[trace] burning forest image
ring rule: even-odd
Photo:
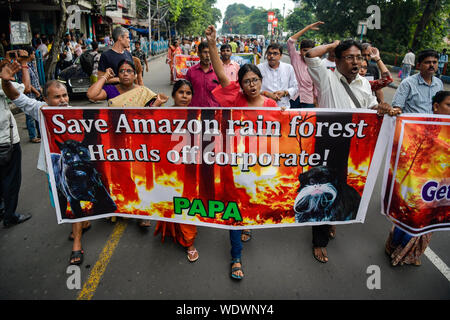
[[[315,128],[318,121],[336,122],[337,113],[321,114],[314,112],[287,112],[254,110],[192,109],[108,109],[97,109],[45,110],[46,130],[49,140],[49,148],[52,153],[59,152],[57,144],[68,140],[75,140],[89,148],[96,161],[91,161],[117,208],[113,213],[153,219],[172,219],[177,222],[205,225],[253,226],[264,225],[280,226],[295,223],[294,203],[300,186],[299,175],[318,165],[333,166],[335,162],[345,163],[344,181],[361,196],[366,182],[382,120],[373,113],[345,113],[346,122],[357,124],[364,122],[363,139],[356,136],[344,140],[323,138],[318,140],[313,133],[308,137],[302,136],[297,132],[295,136],[289,136],[294,116],[302,116],[296,125],[300,127],[307,121],[310,128]],[[165,119],[178,119],[203,121],[215,119],[219,125],[220,135],[213,135],[206,139],[200,134],[177,135],[146,132],[124,134],[127,128],[123,123],[125,113],[129,123],[136,119],[152,119],[157,123],[164,123]],[[254,136],[242,134],[238,125],[234,126],[234,135],[226,134],[231,120],[241,124],[249,120],[261,119],[262,114],[264,121],[279,122],[280,135]],[[272,162],[268,165],[258,163],[242,170],[242,159],[237,159],[238,165],[224,165],[220,162],[231,153],[252,153],[258,155],[267,154],[265,161],[272,155]],[[168,151],[177,149],[180,153],[184,146],[197,146],[199,151],[190,155],[194,161],[182,164],[169,156]],[[174,198],[192,201],[191,213],[196,199],[196,214],[189,214],[185,207],[181,215],[174,212]],[[217,162],[209,165],[202,156],[207,151],[217,154]],[[86,217],[94,215],[91,204],[81,204]],[[242,219],[226,218],[233,208],[238,208]],[[321,152],[321,160],[312,159],[312,154]],[[94,120],[101,129],[104,133],[91,129],[95,127]],[[75,121],[69,123],[68,119],[79,119],[80,125],[75,125]],[[277,164],[274,155],[291,155],[286,157],[280,156]],[[57,115],[65,115],[57,118],[59,122],[51,121]],[[65,216],[70,217],[70,205]],[[61,129],[64,121],[66,132]],[[117,133],[118,128],[122,129],[122,133]],[[218,151],[223,151],[219,158]],[[217,203],[223,203],[223,208]]]

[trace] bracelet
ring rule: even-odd
[[[104,77],[105,81],[108,81],[108,78],[106,76],[102,76],[103,79]]]
[[[381,58],[376,61],[373,62],[378,63],[381,59]]]
[[[29,69],[29,67],[27,66],[21,66],[22,69]]]

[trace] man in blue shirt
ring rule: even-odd
[[[407,78],[401,82],[395,94],[392,102],[392,106],[402,109],[402,113],[433,113],[432,108],[432,99],[437,92],[443,90],[443,84],[441,80],[433,75],[437,72],[439,54],[434,50],[426,50],[419,53],[418,57],[419,73]]]

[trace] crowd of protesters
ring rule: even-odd
[[[205,37],[174,39],[170,46],[166,61],[170,66],[173,106],[214,107],[273,107],[281,110],[304,108],[360,108],[377,110],[381,114],[397,115],[401,113],[440,113],[449,114],[450,93],[444,90],[442,81],[434,74],[441,73],[448,60],[445,49],[441,54],[433,50],[418,52],[417,65],[414,53],[410,51],[403,60],[402,81],[391,103],[385,101],[382,88],[392,83],[393,78],[383,61],[378,49],[367,43],[362,44],[354,40],[335,41],[327,44],[317,45],[313,40],[302,38],[306,32],[318,29],[323,22],[316,22],[294,34],[286,41],[291,63],[282,62],[283,47],[277,43],[270,43],[265,51],[266,42],[256,39],[236,36],[228,37],[218,37],[214,26],[209,26],[205,32]],[[31,47],[18,53],[5,53],[6,59],[1,62],[1,78],[2,82],[0,120],[0,142],[7,142],[10,136],[14,147],[13,160],[0,166],[1,180],[2,216],[5,226],[9,227],[30,219],[32,215],[16,214],[20,184],[20,147],[15,120],[11,115],[5,99],[9,98],[27,114],[31,142],[39,142],[39,108],[44,105],[65,107],[69,105],[69,99],[65,85],[57,81],[48,81],[42,89],[36,79],[36,72],[33,67],[34,51],[38,49],[46,60],[53,40],[36,35]],[[129,106],[152,107],[164,105],[170,99],[162,93],[156,93],[145,87],[142,77],[144,70],[149,71],[147,57],[136,42],[135,50],[131,51],[128,30],[120,27],[103,40],[108,49],[99,54],[96,40],[66,34],[59,56],[58,71],[72,64],[74,60],[88,50],[94,57],[95,64],[91,77],[92,84],[86,96],[92,101],[108,100],[109,106]],[[393,265],[407,263],[420,265],[420,257],[430,240],[431,234],[419,237],[412,237],[398,228],[393,228],[385,246]],[[200,257],[194,245],[197,232],[196,226],[159,222],[154,233],[170,234],[185,248],[189,261],[194,262]],[[328,262],[327,243],[336,237],[336,228],[329,225],[312,226],[313,257],[323,263]],[[231,277],[240,280],[244,275],[241,257],[242,243],[250,240],[252,236],[250,230],[234,231],[230,232],[231,254]],[[70,238],[74,242],[70,258],[70,264],[82,264],[84,252],[81,245],[82,233],[90,228],[90,222],[73,223]],[[185,79],[176,81],[173,77],[173,58],[176,54],[197,55],[201,62],[189,68]],[[253,53],[261,59],[259,63],[240,66],[229,58],[235,53]],[[46,171],[43,145],[42,144],[37,168]],[[139,223],[145,229],[151,225],[147,219]],[[411,67],[416,65],[419,72],[411,76]],[[295,50],[299,41],[300,51]]]

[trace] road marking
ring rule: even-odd
[[[78,296],[77,300],[91,300],[103,275],[118,244],[127,226],[127,220],[119,220],[116,224],[112,233],[102,251],[97,261],[90,274],[88,279],[83,286],[82,290]]]
[[[447,279],[450,283],[450,268],[433,252],[428,246],[424,252],[427,257],[436,267]]]

